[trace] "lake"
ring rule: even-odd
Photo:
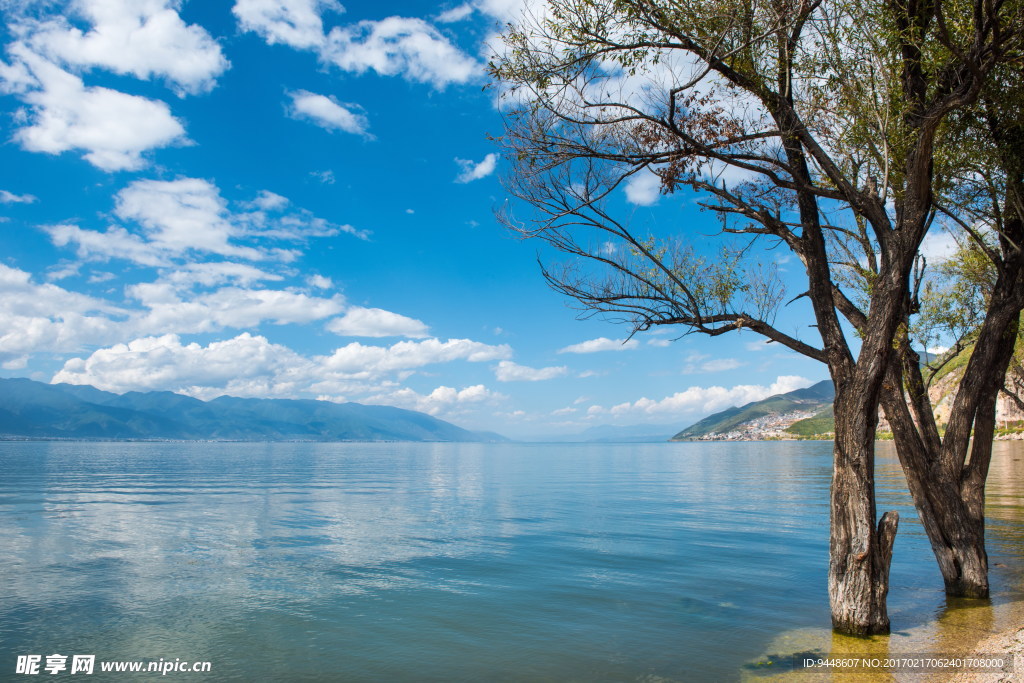
[[[210,661],[211,674],[168,673],[175,680],[506,681],[729,681],[787,672],[796,653],[865,648],[830,636],[826,583],[831,443],[822,442],[603,444],[410,444],[4,442],[0,444],[0,679],[32,680],[14,674],[17,655],[94,654],[97,660]],[[902,519],[895,547],[889,605],[894,634],[870,645],[886,652],[942,652],[1015,622],[1024,590],[1024,444],[997,442],[989,488],[988,539],[993,589],[992,604],[949,602],[889,444],[882,444],[878,465],[879,510],[898,509]],[[126,680],[126,674],[100,673],[88,680]]]

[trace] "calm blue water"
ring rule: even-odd
[[[618,445],[35,443],[0,443],[0,679],[13,678],[16,654],[95,654],[98,660],[209,660],[214,673],[203,677],[168,673],[176,680],[522,681],[737,680],[773,645],[780,633],[812,628],[827,633],[829,621],[825,583],[831,444],[817,442]],[[948,612],[937,571],[892,458],[879,459],[881,504],[902,512],[889,596],[894,630],[915,629]],[[1024,451],[1019,444],[998,444],[990,486],[990,556],[997,602],[1022,598]]]

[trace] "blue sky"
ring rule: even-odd
[[[578,321],[564,299],[546,287],[535,263],[540,244],[519,240],[497,224],[493,213],[507,200],[500,179],[505,166],[489,136],[502,134],[502,112],[483,70],[496,29],[520,9],[514,1],[338,3],[327,0],[79,0],[71,3],[6,0],[0,92],[4,128],[0,177],[0,362],[2,375],[86,384],[117,392],[164,389],[208,399],[222,394],[380,403],[425,411],[465,427],[492,430],[514,437],[577,432],[598,424],[688,425],[708,413],[825,379],[825,368],[749,334],[675,339],[683,330],[638,335],[624,345],[629,329],[603,320]],[[620,211],[635,223],[680,232],[704,249],[717,225],[687,195],[659,196],[655,185],[641,178],[617,197]],[[780,328],[813,342],[815,336],[799,303],[782,312]],[[774,254],[788,279],[800,276],[799,263]]]

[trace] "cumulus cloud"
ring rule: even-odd
[[[494,369],[497,380],[502,382],[519,381],[541,381],[561,376],[568,374],[568,368],[564,366],[556,366],[541,368],[534,368],[517,364],[511,361],[506,360],[500,362]]]
[[[320,47],[324,41],[324,31],[321,13],[325,11],[344,12],[344,7],[335,0],[237,0],[232,10],[243,30],[256,32],[269,44],[283,44],[299,49],[308,49]]]
[[[64,247],[75,244],[78,258],[87,259],[91,258],[108,259],[112,258],[128,260],[146,266],[168,266],[170,262],[165,254],[158,248],[139,237],[118,226],[112,226],[105,231],[86,230],[70,223],[43,227],[55,246]]]
[[[333,288],[334,284],[331,278],[318,274],[314,274],[307,277],[306,281],[309,286],[315,289],[329,289]]]
[[[270,44],[285,44],[294,48],[315,52],[323,62],[345,71],[360,74],[370,71],[386,76],[399,76],[411,81],[431,84],[440,90],[453,83],[464,83],[482,74],[481,63],[463,52],[435,27],[422,19],[393,16],[378,21],[366,20],[325,30],[322,17],[325,11],[343,12],[341,5],[331,0],[237,0],[233,10],[241,29],[258,33]]]
[[[6,362],[37,352],[62,352],[77,351],[86,345],[111,343],[118,336],[120,325],[112,319],[125,315],[126,311],[107,302],[64,289],[56,285],[35,283],[28,272],[0,264],[0,360]]]
[[[656,204],[661,195],[661,179],[650,171],[644,170],[630,176],[624,187],[625,194],[628,202],[640,206],[650,206]]]
[[[303,90],[289,93],[292,101],[288,112],[294,118],[309,121],[320,127],[330,130],[337,130],[369,137],[367,117],[354,105],[340,103],[333,98]]]
[[[635,418],[658,417],[658,418],[699,413],[706,414],[729,407],[738,406],[779,394],[810,386],[814,382],[799,376],[780,376],[770,386],[756,385],[739,385],[729,388],[720,386],[702,387],[692,387],[659,400],[653,400],[645,397],[632,402],[625,402],[607,409],[601,406],[591,406],[587,412],[592,415],[611,415],[618,418],[624,417]]]
[[[428,336],[428,327],[421,321],[381,309],[375,308],[352,307],[341,317],[330,321],[326,326],[327,330],[341,336],[375,337],[398,336],[421,338]]]
[[[302,324],[324,319],[340,312],[345,307],[341,297],[323,298],[285,290],[253,289],[238,287],[225,287],[184,300],[170,283],[145,283],[127,287],[127,295],[139,301],[148,311],[138,316],[134,326],[140,330],[170,330],[183,333],[196,333],[217,331],[226,328],[244,329],[256,327],[265,322],[276,324]]]
[[[10,92],[18,92],[22,100],[29,105],[28,124],[15,132],[14,137],[25,150],[52,154],[79,149],[88,162],[105,171],[136,170],[145,165],[143,154],[150,150],[185,142],[185,130],[165,103],[101,87],[86,87],[80,78],[31,52],[19,44],[11,48],[15,60],[22,68],[17,77],[23,80],[12,82],[9,71],[4,77],[5,88]]]
[[[491,391],[481,384],[458,389],[442,385],[434,389],[430,394],[422,395],[409,388],[404,388],[367,397],[364,402],[389,405],[415,410],[433,415],[448,413],[467,404],[477,404],[501,400],[507,397]]]
[[[185,343],[175,334],[150,336],[96,350],[87,357],[69,359],[51,381],[93,385],[112,392],[139,390],[171,390],[206,399],[221,395],[294,397],[312,394],[336,400],[341,393],[358,394],[362,402],[384,403],[436,413],[463,404],[502,398],[480,384],[458,390],[442,386],[425,396],[397,385],[389,376],[405,377],[410,370],[426,365],[457,360],[482,362],[508,353],[508,349],[489,346],[468,340],[405,342],[388,347],[368,347],[356,344],[340,348],[332,355],[304,356],[287,347],[272,343],[262,336],[244,333],[232,338],[207,344]]]
[[[210,388],[238,396],[265,395],[282,395],[296,390],[296,383],[287,381],[290,376],[308,374],[309,361],[283,346],[272,344],[265,338],[244,333],[232,339],[210,343],[206,347],[195,343],[183,344],[177,335],[169,334],[156,337],[147,337],[95,351],[87,358],[73,358],[51,379],[53,383],[86,384],[117,393],[131,391],[168,390],[210,398]]]
[[[394,16],[378,21],[362,21],[355,24],[333,28],[327,36],[321,54],[321,58],[345,71],[361,73],[371,70],[381,75],[400,76],[410,81],[428,83],[439,89],[453,83],[465,83],[482,73],[479,63],[462,52],[434,27],[421,19]]]
[[[215,186],[208,181],[196,178],[182,178],[174,181],[137,180],[118,193],[115,214],[122,219],[133,221],[142,226],[150,242],[160,249],[168,252],[181,253],[189,250],[241,257],[256,260],[261,256],[255,249],[229,244],[235,231],[227,216],[226,203]]]
[[[216,42],[201,26],[185,24],[176,10],[177,3],[166,0],[78,0],[70,4],[72,10],[92,26],[87,32],[73,26],[65,17],[53,17],[21,27],[28,33],[27,42],[35,52],[64,65],[83,68],[101,68],[120,74],[130,74],[142,80],[161,76],[181,94],[209,91],[214,85],[216,77],[229,66]]]
[[[477,163],[470,160],[456,158],[455,161],[461,168],[461,172],[456,178],[455,182],[460,183],[468,183],[491,175],[495,171],[497,160],[499,155],[495,153],[490,153],[485,156],[483,160]]]
[[[573,353],[580,354],[607,351],[619,351],[632,350],[638,348],[639,343],[635,340],[610,339],[601,337],[565,347],[559,350],[558,353]]]
[[[164,281],[132,285],[126,288],[128,302],[122,306],[66,290],[56,285],[35,283],[27,272],[0,264],[0,362],[31,353],[65,353],[113,343],[127,338],[178,333],[207,333],[230,329],[253,329],[265,324],[305,324],[335,316],[346,307],[341,295],[325,298],[294,291],[236,286],[226,286],[197,294],[180,291],[199,283],[208,286],[227,281],[238,283],[275,278],[239,263],[191,264],[193,272],[176,271]],[[481,349],[463,349],[464,356]]]
[[[432,364],[463,360],[470,362],[486,362],[511,357],[512,351],[508,345],[490,345],[466,339],[453,339],[443,342],[435,337],[421,341],[405,341],[396,343],[390,347],[370,346],[354,342],[335,350],[323,363],[326,368],[353,378],[371,378],[393,372],[417,368]]]

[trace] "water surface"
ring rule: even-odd
[[[100,660],[209,660],[213,675],[168,674],[180,680],[521,681],[736,680],[762,673],[757,664],[782,654],[830,647],[826,584],[830,443],[814,442],[634,444],[289,444],[0,442],[0,679],[12,678],[17,654],[88,653]],[[885,448],[879,460],[879,508],[900,510],[889,606],[895,632],[890,649],[903,637],[914,651],[951,647],[944,621],[980,636],[1012,619],[1007,605],[1024,598],[1023,447],[997,443],[989,489],[989,546],[995,605],[947,604],[938,572],[905,490],[898,465]]]

